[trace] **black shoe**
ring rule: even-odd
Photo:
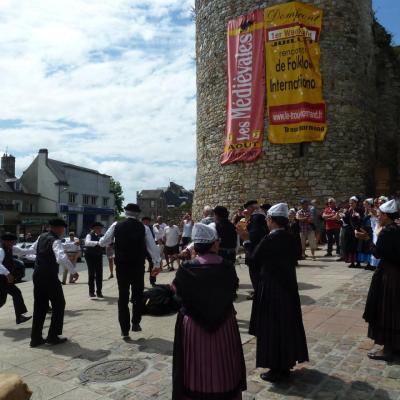
[[[134,332],[138,332],[142,331],[142,329],[140,325],[141,324],[133,324],[132,327],[132,331]]]
[[[96,295],[92,292],[90,292],[89,295],[89,297],[94,298],[92,297],[96,297]]]
[[[128,340],[130,339],[129,332],[121,332],[121,337],[122,335],[123,340]]]
[[[111,273],[108,279],[110,279],[114,278],[114,275],[112,274]]]
[[[47,337],[46,342],[51,345],[56,345],[64,343],[68,341],[68,339],[64,337],[57,336],[53,338],[48,338]]]
[[[327,253],[323,256],[326,257],[332,257],[332,254],[331,253]]]
[[[41,338],[37,340],[33,340],[33,338],[30,342],[30,347],[34,348],[45,344],[46,342],[47,341],[42,338]]]
[[[372,359],[373,360],[390,362],[393,361],[393,353],[388,353],[381,350],[381,351],[367,353],[368,358]]]
[[[335,261],[340,262],[345,260],[341,257],[340,257],[335,260]]]
[[[175,271],[175,268],[171,266],[171,267],[168,268],[169,273],[170,272]]]
[[[99,293],[97,293],[97,297],[100,298],[104,298],[104,297],[101,292]]]
[[[32,318],[32,316],[27,316],[29,317],[22,315],[21,315],[17,317],[16,322],[17,325],[22,323],[26,322]]]
[[[350,263],[352,264],[348,265],[348,268],[356,268],[355,264],[354,263]]]
[[[62,285],[66,285],[66,282],[61,282]]]
[[[260,376],[262,380],[267,381],[273,383],[277,383],[289,379],[290,375],[290,371],[281,371],[271,370],[266,373],[262,373]]]
[[[375,271],[376,268],[370,265],[368,265],[363,268],[366,269],[364,270]]]

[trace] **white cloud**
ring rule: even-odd
[[[19,121],[8,126],[3,122],[0,128],[0,151],[8,145],[9,151],[17,155],[17,166],[20,171],[28,165],[39,149],[45,147],[49,149],[50,157],[91,167],[112,175],[123,184],[127,198],[133,199],[138,189],[166,186],[171,179],[190,188],[194,185],[195,166],[195,104],[194,25],[190,20],[191,0],[35,0],[8,1],[0,0],[0,73],[2,85],[0,99],[2,106],[1,119]]]

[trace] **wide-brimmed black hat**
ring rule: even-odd
[[[254,205],[258,204],[257,200],[250,200],[246,202],[243,207],[246,209],[247,208],[252,205]]]
[[[126,205],[124,209],[126,211],[137,213],[140,213],[141,211],[140,207],[136,204],[132,203],[130,203]]]
[[[100,227],[104,227],[104,225],[100,222],[97,221],[95,222],[91,225],[91,228]]]
[[[15,241],[17,240],[17,236],[14,234],[9,232],[5,232],[1,237],[1,240],[6,241]]]
[[[59,218],[55,218],[48,221],[48,225],[52,226],[53,227],[67,227],[67,224],[63,219]]]

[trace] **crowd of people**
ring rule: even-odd
[[[371,359],[390,360],[400,351],[400,248],[399,200],[384,198],[362,200],[353,195],[346,204],[338,204],[331,197],[320,210],[316,201],[301,200],[298,206],[290,207],[285,203],[260,205],[254,200],[249,201],[229,220],[229,210],[222,206],[204,208],[202,219],[196,224],[189,213],[175,226],[171,220],[166,223],[159,216],[153,225],[148,217],[140,218],[141,209],[135,203],[125,206],[125,219],[111,225],[104,234],[101,223],[95,223],[85,240],[88,275],[89,296],[102,297],[103,249],[107,249],[107,258],[114,261],[118,288],[118,317],[123,339],[129,340],[129,331],[141,331],[145,269],[145,259],[149,260],[150,284],[155,285],[157,276],[164,267],[173,272],[175,262],[178,268],[169,288],[179,300],[180,308],[176,322],[173,361],[173,400],[182,400],[195,398],[239,400],[246,387],[246,371],[234,304],[239,283],[235,267],[238,250],[243,249],[253,289],[249,299],[253,301],[248,332],[257,338],[256,366],[269,370],[261,375],[262,380],[279,382],[289,378],[291,369],[297,364],[308,361],[307,341],[303,324],[295,266],[307,257],[315,261],[317,248],[327,241],[327,257],[332,257],[334,247],[338,259],[347,262],[350,268],[375,269],[364,315],[369,325],[368,336],[384,348],[380,351],[368,354]],[[15,247],[16,236],[3,234],[0,252],[0,307],[4,304],[7,294],[13,297],[17,323],[29,321],[20,289],[14,285],[13,255],[35,254],[36,259],[33,277],[34,301],[31,347],[64,343],[67,339],[62,336],[65,302],[62,285],[70,272],[70,284],[80,278],[76,271],[77,241],[72,232],[67,240],[62,240],[66,225],[64,219],[49,220],[49,227],[28,250]],[[43,325],[50,303],[52,308],[51,324],[46,340],[42,335]],[[58,277],[59,264],[65,269],[61,283]],[[110,279],[114,273],[110,263]]]

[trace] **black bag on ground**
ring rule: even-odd
[[[148,290],[143,293],[143,315],[151,315],[158,316],[174,314],[180,309],[180,305],[176,298],[174,292],[169,285],[157,285],[152,288]]]

